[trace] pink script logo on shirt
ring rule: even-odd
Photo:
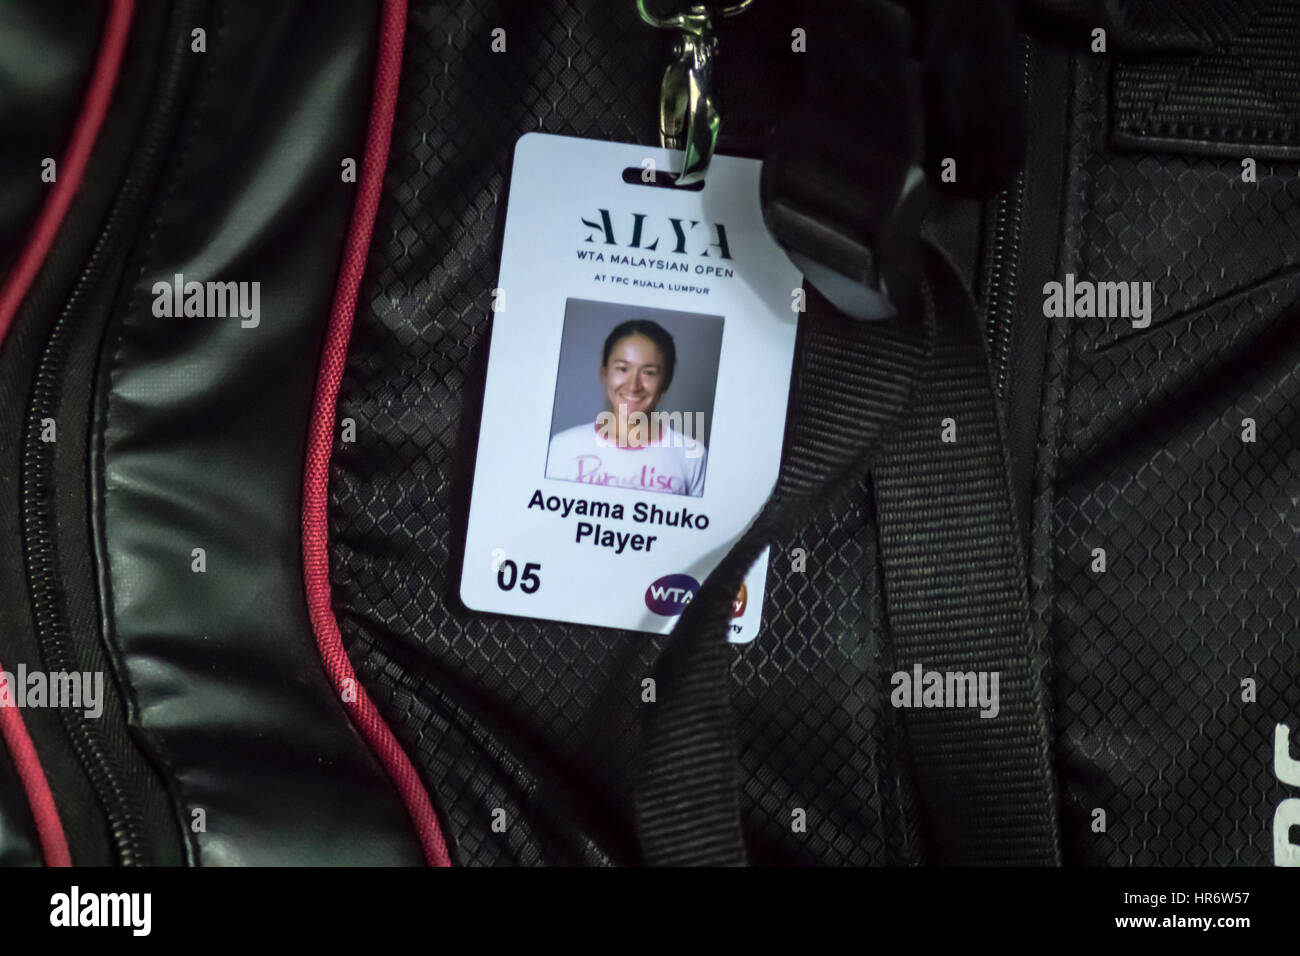
[[[602,459],[596,455],[582,455],[577,457],[578,470],[576,481],[599,485],[612,485],[662,490],[678,494],[684,493],[684,482],[680,477],[658,474],[656,469],[650,466],[642,465],[638,471],[628,475],[620,475],[607,471],[601,471]]]

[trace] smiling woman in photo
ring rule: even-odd
[[[605,413],[594,420],[557,433],[551,440],[548,452],[546,478],[672,494],[698,496],[703,492],[707,453],[702,442],[675,429],[657,409],[673,380],[677,358],[674,338],[659,324],[647,319],[631,319],[616,326],[605,339],[598,375],[605,395]],[[680,423],[680,414],[671,417]]]

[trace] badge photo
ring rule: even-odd
[[[723,318],[609,302],[571,299],[567,303],[560,354],[545,477],[601,487],[617,487],[657,494],[702,497],[707,477],[708,430],[712,415],[723,329]]]

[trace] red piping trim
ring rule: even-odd
[[[363,275],[385,174],[400,76],[406,12],[406,0],[384,0],[370,114],[361,172],[321,360],[307,446],[303,488],[302,537],[305,587],[310,616],[323,666],[353,720],[393,780],[415,826],[429,865],[451,866],[450,857],[430,797],[406,753],[357,678],[344,648],[331,602],[327,519],[329,467],[333,448],[337,398],[344,369],[358,292]]]
[[[112,0],[104,27],[90,81],[70,139],[58,166],[59,172],[17,262],[0,289],[0,344],[3,342],[14,317],[45,260],[84,177],[86,166],[105,118],[120,69],[134,10],[134,0]],[[45,864],[52,867],[71,867],[71,856],[58,811],[36,749],[17,706],[0,706],[0,731],[22,785],[32,813]]]
[[[35,746],[26,728],[19,708],[16,704],[0,705],[0,731],[24,790],[35,824],[45,864],[51,867],[71,867],[70,851],[57,809]],[[5,694],[12,702],[17,692],[8,686],[8,681],[0,677],[6,686]]]

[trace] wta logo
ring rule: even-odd
[[[690,575],[682,574],[670,574],[659,578],[648,587],[645,593],[645,603],[649,610],[661,616],[678,616],[691,601],[700,587],[700,583]]]

